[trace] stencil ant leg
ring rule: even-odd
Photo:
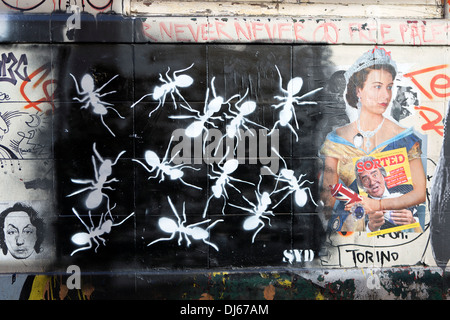
[[[210,245],[212,247],[217,251],[219,251],[219,248],[217,247],[218,246],[210,242],[205,239],[201,240],[206,244]]]
[[[262,221],[260,221],[261,226],[255,231],[252,237],[252,243],[254,243],[256,237],[259,232],[265,227],[265,223]]]
[[[188,168],[186,169],[191,169],[197,171],[202,170],[199,168],[194,168],[196,167],[180,164],[173,166],[173,168],[180,168],[180,170],[184,169]],[[179,153],[178,151],[177,154]]]
[[[314,205],[318,206],[318,205],[314,200],[312,194],[312,193],[309,187],[303,189],[306,190],[309,194],[311,200],[314,204]]]
[[[214,156],[216,156],[218,151],[219,151],[219,147],[221,146],[222,142],[227,136],[227,134],[224,134],[220,139],[216,147],[216,149],[214,153]],[[236,152],[236,148],[235,146],[235,150]]]
[[[101,115],[100,118],[102,123],[107,130],[111,133],[114,138],[115,136],[115,134],[113,132],[105,122],[104,123],[103,115]]]
[[[72,77],[75,84],[75,87],[78,95],[82,95],[82,93],[79,88],[78,83],[76,79],[73,74],[69,73],[71,77]]]
[[[295,191],[294,190],[290,190],[292,191],[287,192],[283,198],[275,205],[271,208],[275,208],[291,194]],[[290,189],[290,187],[285,187],[283,188],[278,190],[277,192],[287,189]]]
[[[193,111],[192,107],[189,104],[185,99],[183,95],[179,92],[179,90],[175,87],[174,91],[183,101],[187,106],[184,106],[183,104],[179,104],[182,105],[180,106],[190,111]],[[178,70],[173,72],[174,78],[176,77],[177,73],[180,73],[189,70],[194,64],[193,62],[190,66],[184,69]],[[172,98],[175,104],[175,99],[172,93]],[[176,104],[175,107],[176,108],[177,108]]]
[[[120,75],[116,75],[113,77],[102,86],[98,89],[95,91],[99,92],[108,84],[117,77]]]
[[[210,245],[211,246],[217,251],[219,251],[218,246],[209,241],[204,238],[201,240],[206,244]],[[207,231],[212,228],[218,223],[221,222],[225,221],[221,219],[219,220],[217,220],[211,224],[206,228],[206,232]],[[205,221],[190,225],[187,227],[192,227],[197,226],[204,223],[207,223],[211,220],[206,220],[208,221]]]
[[[179,70],[173,72],[173,74],[175,77],[177,73],[180,73],[188,70],[193,67],[194,63],[193,62],[190,66],[183,69]]]
[[[278,193],[287,189],[291,189],[291,186],[286,186],[277,190],[274,189],[273,193],[272,191],[273,194]],[[284,180],[278,179],[277,179],[276,183],[277,185],[280,180],[285,182],[289,182]]]
[[[114,90],[106,93],[100,94],[99,93],[98,97],[103,97],[110,94],[118,92]],[[105,104],[111,105],[110,103],[102,102],[100,103]],[[99,90],[94,91],[97,92],[99,92]]]
[[[222,209],[222,215],[225,215],[225,209],[227,202],[228,196],[226,194],[226,190],[224,190],[225,195],[223,194],[220,196],[224,198],[224,201]]]
[[[148,96],[153,96],[153,93],[148,93],[150,94],[146,94],[143,96],[137,101],[130,106],[130,108],[134,108],[134,106],[135,106],[139,103],[145,98]]]
[[[95,250],[94,248],[95,253],[97,253],[97,249],[99,248],[100,244],[97,240],[96,238],[97,238],[103,241],[104,244],[107,242],[99,236],[95,236],[97,237],[92,237],[92,242],[93,240],[96,244]]]
[[[268,136],[272,135],[272,134],[275,130],[277,126],[280,122],[280,120],[277,120],[273,126],[271,130],[268,134]]]
[[[71,257],[72,256],[77,252],[91,249],[92,247],[92,243],[90,240],[89,243],[87,247],[86,247],[79,248],[75,250],[71,253]]]
[[[205,154],[206,142],[209,135],[209,130],[204,127],[205,134],[203,138],[203,144],[202,148],[203,154]]]
[[[105,198],[106,196],[107,202],[107,215],[108,213],[111,219],[111,221],[114,221],[114,219],[112,215],[110,204],[110,199],[108,195],[104,193],[102,193]]]
[[[301,179],[305,176],[307,175],[305,174],[301,174],[303,175],[300,175],[297,181],[298,187],[300,188],[306,183],[313,184],[315,183],[309,180],[305,180],[301,183],[299,183]],[[316,206],[318,206],[316,202],[314,200],[312,196],[312,193],[310,188],[308,187],[304,188],[302,188],[308,192],[311,200]]]
[[[288,91],[283,88],[282,84],[283,80],[282,82],[282,77],[278,67],[277,66],[276,64],[275,67],[279,76],[279,83],[280,89],[283,93],[288,94]]]
[[[244,195],[242,197],[253,209],[254,210],[256,211],[256,207],[254,203],[250,202]],[[249,212],[253,212],[252,210],[246,209],[245,210]],[[241,207],[241,209],[245,209],[243,208]]]
[[[286,126],[292,131],[296,138],[296,141],[298,141],[298,135],[295,131],[293,127],[288,123],[286,123]],[[274,131],[276,127],[280,122],[280,120],[276,121],[272,129],[268,134],[268,136],[272,134]]]
[[[202,188],[188,183],[186,182],[181,178],[178,179],[183,183],[183,184],[187,186],[192,187],[198,190],[202,190]]]
[[[206,217],[206,213],[209,205],[210,200],[215,196],[213,195],[211,195],[207,200],[203,213],[203,216],[201,217],[205,218]]]
[[[261,225],[260,228],[255,232],[252,238],[252,242],[253,244],[256,237],[257,234],[265,227],[265,223],[261,220],[258,221],[262,224]],[[260,218],[265,219],[269,220],[268,221],[269,226],[271,226],[271,221],[269,217],[262,215],[261,214]],[[271,212],[266,212],[269,213],[273,216],[275,215],[270,211]]]
[[[156,168],[150,169],[149,169],[144,163],[137,159],[132,159],[132,161],[136,162],[142,165],[143,168],[150,173],[152,173],[155,169]],[[153,178],[157,178],[159,174],[162,171],[158,168],[156,171],[155,175],[153,176],[149,176],[148,179],[149,180]]]
[[[125,117],[120,114],[115,108],[111,107],[107,107],[105,108],[110,109],[114,111],[121,119],[125,119]]]
[[[250,185],[255,186],[255,184],[251,182],[242,180],[234,177],[229,177],[229,179],[235,181],[243,183],[246,183]],[[234,188],[234,189],[240,193],[241,193],[241,191],[235,187],[232,183],[228,182],[228,186],[229,185]]]
[[[89,98],[89,96],[87,96],[81,99],[77,97],[73,97],[73,100],[80,102],[86,102]],[[88,107],[89,103],[87,103],[80,108],[83,109],[84,109]]]
[[[175,232],[168,238],[161,238],[153,241],[146,246],[150,246],[158,242],[163,241],[169,241],[175,238],[176,232]]]
[[[73,208],[72,207],[72,211],[81,222],[89,233],[90,231],[91,228],[87,226],[87,225],[79,215],[77,211]],[[94,227],[94,225],[91,218],[90,212],[89,210],[89,215],[92,227],[93,225]]]
[[[172,99],[173,104],[175,111],[178,107],[178,105],[177,105],[175,97],[173,92],[170,92],[170,95]],[[175,87],[174,92],[178,93],[179,96],[181,96],[181,95]]]
[[[89,190],[93,190],[96,188],[92,187],[87,187],[82,189],[81,189],[74,192],[66,196],[66,197],[70,197],[83,192]],[[76,182],[77,180],[75,179],[70,180],[75,183],[79,183],[81,182]],[[91,182],[90,180],[89,182]],[[83,183],[82,181],[81,183]]]
[[[154,110],[150,111],[149,116],[150,118],[152,114],[152,113],[158,110],[161,104],[162,103],[158,104],[158,105]]]
[[[295,136],[297,142],[298,140],[298,135],[292,126],[291,124],[290,126],[289,122],[287,125],[293,133]]]
[[[297,119],[295,110],[293,106],[291,106],[293,116],[294,120],[297,130],[299,129],[298,119],[297,121]]]

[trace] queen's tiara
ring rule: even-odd
[[[368,51],[361,56],[344,74],[345,79],[347,84],[351,76],[355,73],[361,70],[374,65],[379,64],[385,64],[392,65],[396,71],[397,69],[396,63],[392,59],[390,53],[383,48],[376,47]]]

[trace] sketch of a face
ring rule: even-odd
[[[37,239],[36,227],[31,222],[29,215],[23,211],[18,211],[16,212],[10,212],[5,218],[4,224],[5,240],[8,250],[14,258],[21,259],[28,258],[34,251],[34,247],[36,243]]]

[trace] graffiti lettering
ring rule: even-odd
[[[314,40],[316,41],[323,42],[321,41],[332,43],[337,43],[339,40],[339,30],[335,24],[327,22],[326,22],[317,27],[313,34],[314,36]],[[323,33],[322,37],[319,39],[316,34],[321,30],[322,28]]]
[[[186,42],[219,41],[247,42],[258,41],[285,42],[338,43],[342,37],[353,43],[360,43],[373,44],[379,42],[383,44],[412,44],[419,45],[446,44],[447,24],[441,23],[415,21],[383,23],[379,24],[368,22],[363,23],[328,20],[305,19],[289,21],[280,21],[269,19],[217,19],[213,21],[204,21],[191,19],[171,21],[149,18],[143,25],[144,33],[149,40],[157,42],[161,41]]]
[[[372,30],[376,30],[376,26],[373,25],[369,26],[367,24],[355,23],[350,23],[349,26],[349,32],[351,37],[353,38],[353,34],[354,32],[358,32],[360,42],[361,41],[367,41],[371,42],[376,43],[376,39],[373,37]]]
[[[0,81],[6,81],[12,83],[14,86],[17,82],[16,76],[20,78],[21,80],[26,81],[30,81],[30,80],[27,74],[27,64],[28,66],[27,56],[23,53],[18,61],[13,52],[7,53],[9,54],[2,53],[1,57],[0,66]]]
[[[291,264],[294,262],[311,261],[314,259],[314,251],[310,249],[306,250],[293,249],[291,250],[284,250],[283,255],[284,256],[282,260],[283,262],[287,262]]]
[[[301,36],[300,37],[300,33],[305,27],[304,23],[303,23],[298,22],[294,23],[294,38],[295,40],[299,40],[307,42],[307,39]]]
[[[430,72],[446,68],[449,66],[446,64],[444,65],[440,65],[419,70],[408,73],[404,75],[404,77],[411,78],[411,80],[417,87],[428,99],[432,100],[433,98],[432,94],[425,89],[418,81],[416,78],[416,76]],[[437,77],[437,76],[433,77],[433,79],[430,84],[432,93],[437,93],[437,89],[440,89],[448,87],[448,82],[446,86],[438,85],[436,83],[439,78],[444,77],[444,75],[441,76]],[[450,93],[449,93],[441,95],[436,95],[440,97],[445,97],[449,95]]]
[[[444,130],[443,132],[444,126],[442,125],[436,125],[441,122],[443,118],[441,114],[436,110],[435,109],[423,106],[416,106],[415,108],[416,110],[420,110],[419,113],[422,118],[427,122],[420,127],[425,131],[429,130],[433,130],[439,134],[439,135],[443,136]],[[436,116],[435,119],[431,120],[428,118],[424,111],[430,112],[434,114]]]
[[[24,81],[20,87],[20,91],[23,97],[28,103],[24,108],[26,109],[30,108],[34,108],[38,111],[43,111],[38,105],[42,103],[47,102],[51,104],[53,111],[54,109],[54,102],[53,104],[54,90],[56,88],[52,88],[52,86],[57,80],[50,79],[44,80],[49,75],[51,70],[50,63],[47,63],[42,66],[32,73],[29,78],[29,81]],[[33,92],[42,82],[42,92],[44,93],[44,97],[35,101],[31,101],[28,95],[25,91],[28,83],[36,76],[41,73],[42,73],[41,77],[37,81],[33,83],[32,88]],[[53,89],[53,91],[49,91],[49,87]]]
[[[411,80],[416,86],[428,99],[432,100],[434,97],[443,98],[450,96],[450,93],[446,92],[450,85],[450,78],[446,75],[441,73],[433,76],[430,81],[428,90],[418,81],[417,77],[435,71],[447,68],[448,64],[444,64],[426,68],[411,72],[404,75],[406,78],[410,78]],[[419,115],[427,122],[420,127],[425,131],[429,130],[433,130],[443,137],[443,125],[438,125],[442,120],[443,118],[440,112],[432,108],[424,106],[415,106],[415,110],[420,110]],[[426,114],[430,112],[434,114],[435,118],[431,120]]]
[[[164,22],[159,23],[159,30],[161,39],[168,37],[173,40],[182,41],[186,41],[188,42],[193,40],[195,42],[211,40],[212,41],[223,38],[230,39],[234,39],[228,33],[223,30],[224,22],[217,21],[213,24],[207,23],[199,24],[195,26],[191,24],[169,23],[168,24]],[[150,35],[151,24],[146,23],[144,26],[145,34],[153,40],[157,41],[158,40]]]
[[[69,17],[66,22],[66,26],[68,30],[75,29],[81,29],[81,11],[79,6],[75,5],[70,5],[68,9],[67,8],[67,13],[73,13]]]
[[[10,100],[10,96],[8,94],[1,92],[0,93],[0,101]]]
[[[25,2],[25,4],[21,5],[16,1],[5,0],[1,0],[4,5],[13,10],[22,11],[31,11],[36,9],[46,2],[46,0],[41,0]],[[113,6],[113,0],[106,0],[104,4],[96,4],[94,1],[86,0],[90,7],[96,10],[101,11]],[[86,6],[85,4],[85,0],[84,0],[81,1],[83,12]],[[62,0],[58,0],[58,6],[60,10],[62,6]],[[53,10],[55,10],[57,1],[53,1]],[[66,4],[70,3],[70,0],[65,2]],[[75,3],[76,5],[76,0]]]
[[[401,232],[401,231],[399,232],[389,232],[391,233],[377,235],[377,238],[386,238],[384,237],[388,236],[392,239],[408,239],[408,237],[407,233]]]
[[[412,40],[413,45],[422,44],[427,44],[432,42],[435,43],[443,43],[443,40],[438,38],[442,33],[437,28],[437,26],[431,24],[430,26],[423,24],[418,25],[418,22],[412,21],[413,22],[404,23],[400,24],[399,28],[403,42],[407,42],[407,37]]]
[[[352,257],[355,264],[360,263],[381,263],[382,266],[385,262],[397,261],[400,255],[396,252],[392,252],[388,251],[387,252],[381,251],[375,250],[377,251],[371,251],[357,252],[360,250],[356,249],[352,249],[350,250],[346,250],[346,252],[350,252],[352,253]]]
[[[391,26],[387,24],[381,24],[380,27],[380,34],[382,43],[385,44],[392,42],[395,42],[395,40],[391,38],[387,39],[386,37],[390,32],[390,30]]]

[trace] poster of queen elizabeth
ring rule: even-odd
[[[346,85],[344,96],[346,103],[358,115],[350,123],[336,128],[327,135],[325,140],[318,153],[324,162],[322,178],[321,197],[324,215],[328,221],[329,228],[333,231],[366,231],[367,220],[377,212],[400,210],[413,207],[426,202],[426,176],[422,161],[422,140],[413,128],[405,128],[393,119],[386,117],[386,112],[392,101],[393,95],[394,82],[398,74],[397,66],[389,51],[378,47],[374,47],[362,55],[344,74]],[[355,222],[350,210],[355,203],[347,205],[331,195],[329,187],[340,183],[358,193],[357,177],[354,168],[355,159],[403,148],[406,150],[408,167],[410,171],[412,189],[397,197],[381,198],[375,199],[367,195],[361,195],[358,204],[364,209],[365,218]]]

